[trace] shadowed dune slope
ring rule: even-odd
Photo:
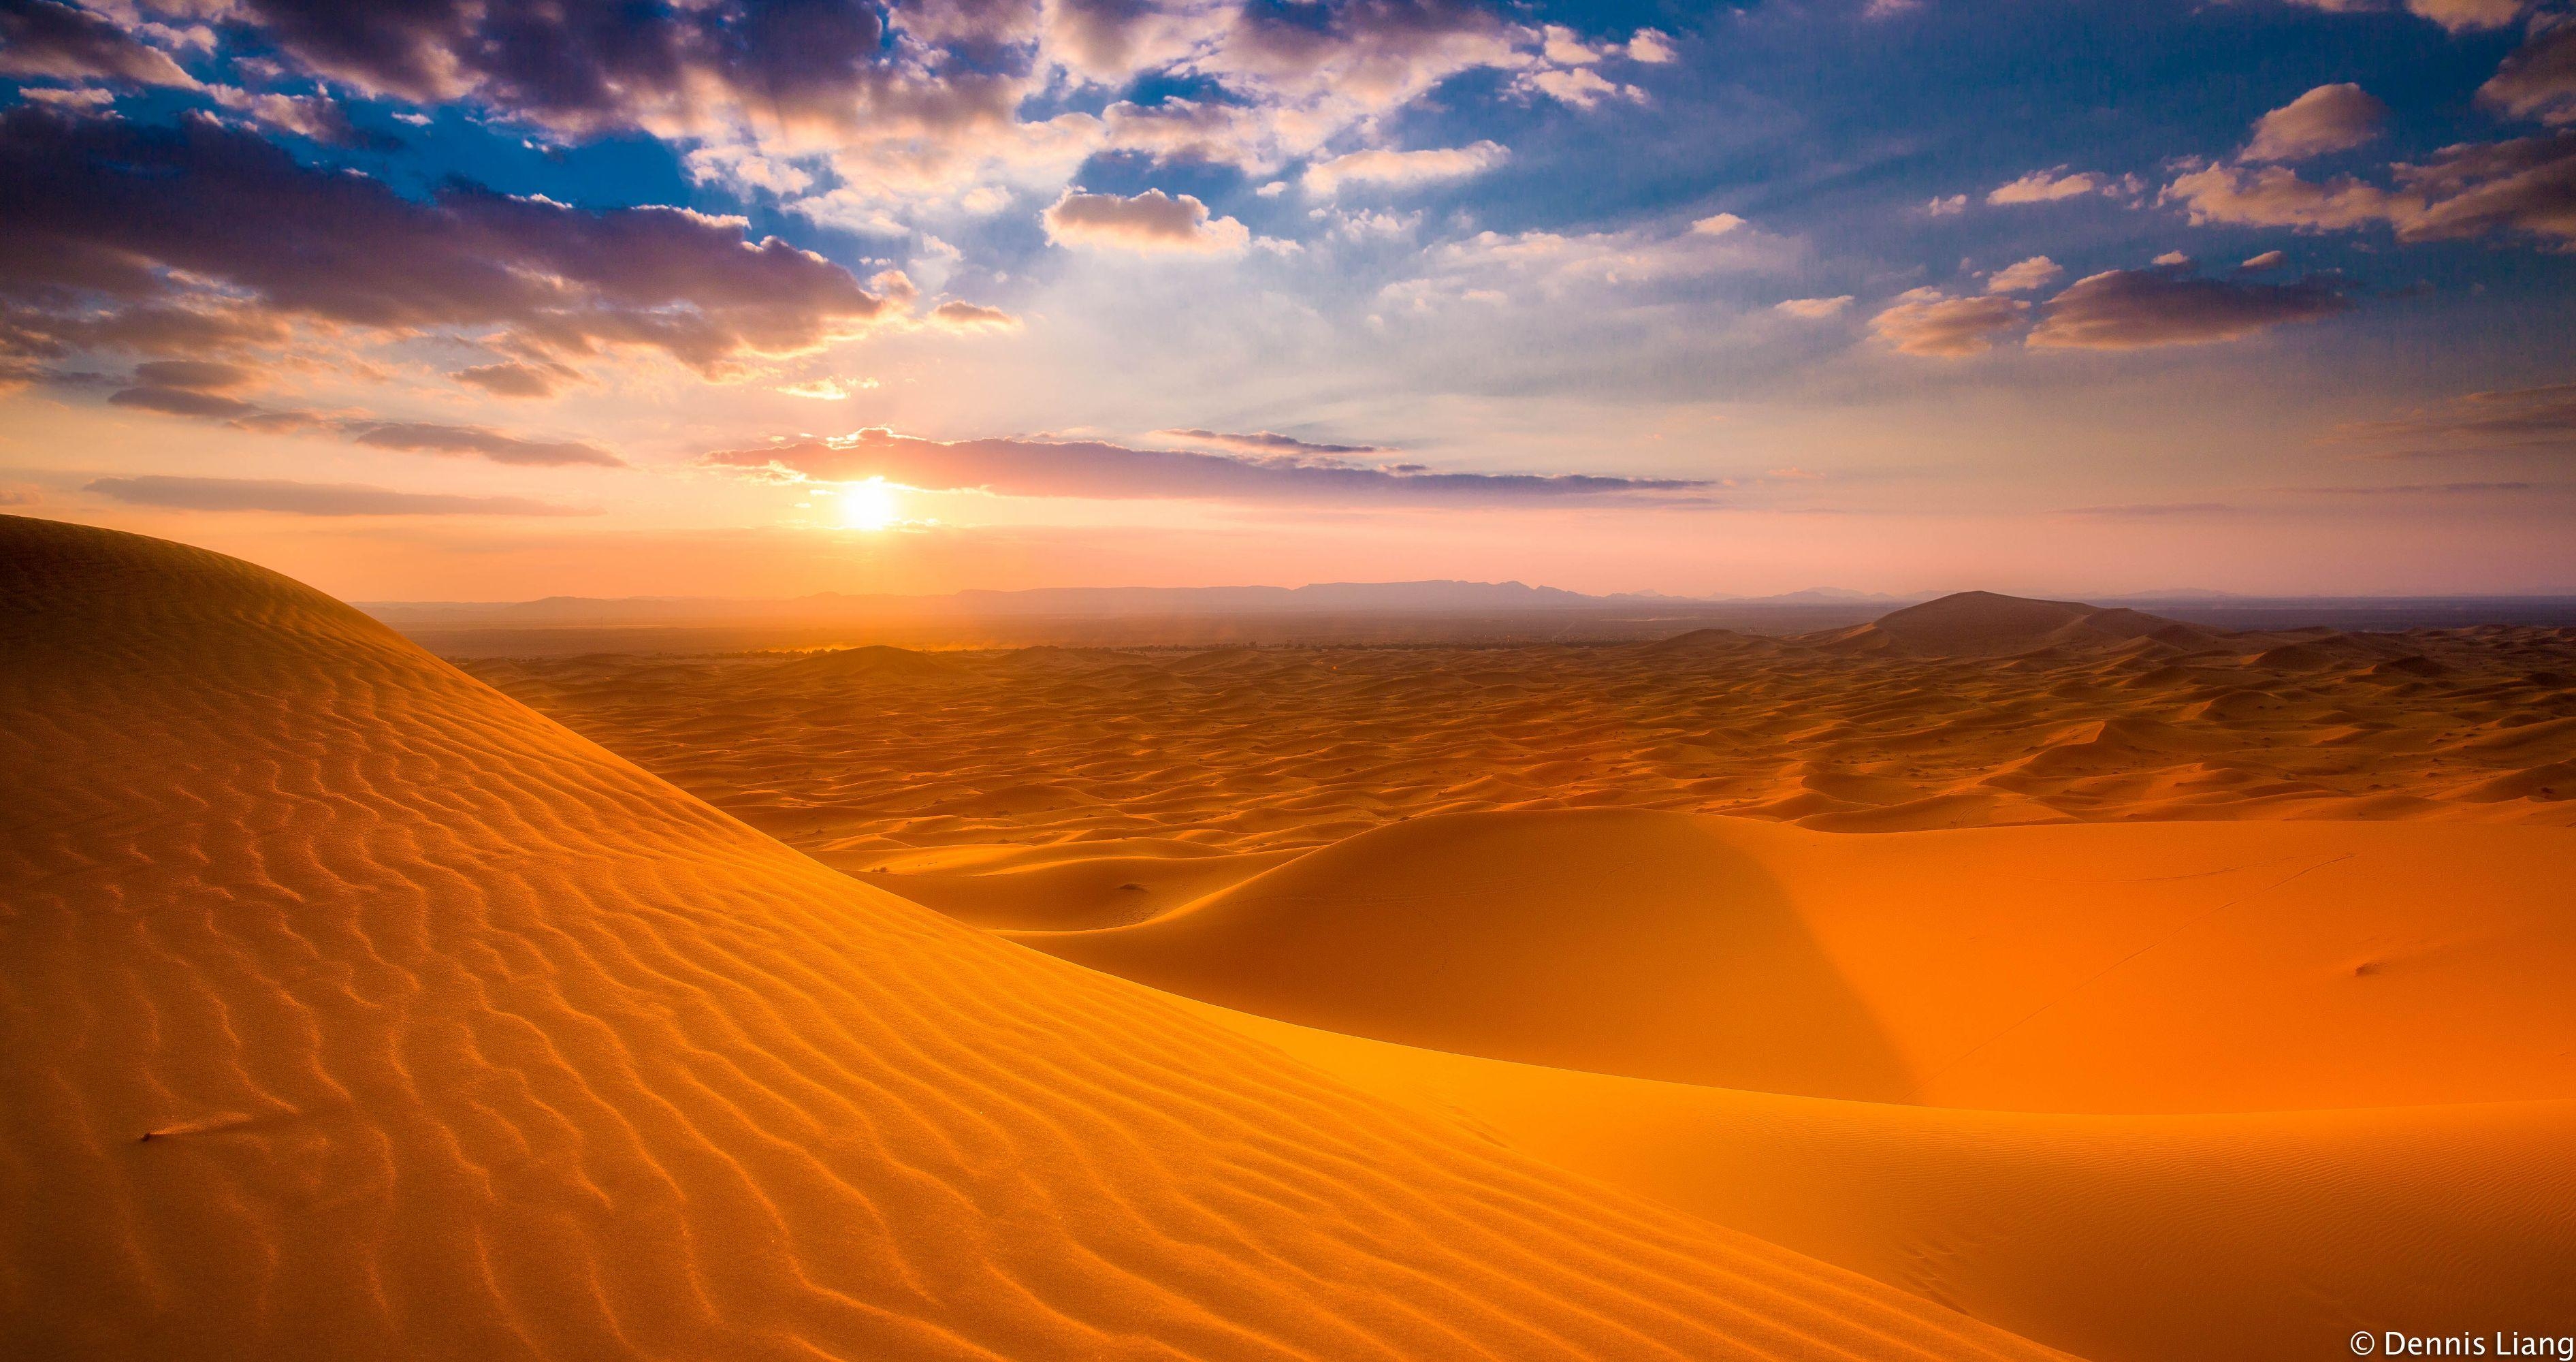
[[[2143,639],[2176,646],[2204,645],[2219,637],[2214,631],[2138,611],[1971,591],[1953,594],[1892,612],[1871,623],[1829,635],[1833,646],[1864,650],[1883,648],[1929,655],[1962,657],[2005,656],[2052,647],[2099,647]]]
[[[2029,1357],[2043,1350],[1922,1300],[1500,1149],[1450,1123],[1374,1099],[1132,985],[1071,969],[855,883],[772,842],[476,683],[323,596],[231,559],[132,536],[12,518],[0,527],[0,1206],[0,1312],[18,1356],[299,1358]]]
[[[2059,825],[1852,836],[1708,815],[1606,809],[1445,815],[1386,826],[1316,851],[1153,920],[1113,929],[1020,935],[1041,949],[1176,993],[1306,1025],[1433,1049],[1613,1074],[1809,1096],[2037,1112],[2208,1113],[2576,1097],[2576,924],[2565,899],[2576,834],[2563,829],[2448,823],[2200,823]]]
[[[1498,1142],[1872,1276],[2098,1362],[2263,1362],[2342,1355],[2354,1329],[2483,1337],[2500,1320],[2561,1318],[2576,1279],[2576,1100],[2193,1116],[2115,1116],[2008,1113],[1787,1097],[1565,1071],[1390,1045],[1208,1007],[1207,1014],[1374,1093],[1470,1124]]]

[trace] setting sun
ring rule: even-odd
[[[847,528],[870,532],[884,530],[901,520],[901,506],[895,490],[880,479],[845,485],[840,494],[841,505],[840,514],[841,522]]]

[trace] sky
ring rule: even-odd
[[[1757,595],[1808,587],[2104,596],[2185,588],[2276,594],[2576,593],[2576,5],[2566,0],[1661,0],[1491,4],[1468,0],[565,1],[540,7],[443,0],[0,0],[0,509],[164,535],[247,557],[354,600],[462,600],[1470,578],[1608,591]]]

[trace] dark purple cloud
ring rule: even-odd
[[[480,427],[420,422],[343,421],[334,423],[353,443],[367,447],[455,456],[473,456],[504,464],[550,466],[581,465],[624,467],[625,462],[606,451],[582,442],[527,440]]]
[[[2314,279],[2279,285],[2184,277],[2160,270],[2113,270],[2083,278],[2051,299],[2027,343],[2034,348],[2128,349],[2167,345],[2208,343],[2238,338],[2284,323],[2314,320],[2348,310],[2350,303],[2332,282]]]
[[[49,0],[0,0],[0,75],[25,76],[71,81],[100,81],[194,88],[198,83],[164,53],[140,41],[106,19],[78,7]]]
[[[782,115],[846,116],[855,91],[891,77],[894,66],[880,9],[861,0],[730,0],[688,5],[635,4],[627,0],[557,0],[545,5],[485,3],[481,0],[247,0],[238,13],[298,65],[351,88],[428,104],[468,99],[554,127],[589,132],[684,115],[697,99],[712,95]]]
[[[272,408],[179,382],[152,380],[150,371],[178,368],[177,378],[203,381],[220,376],[203,372],[231,366],[189,364],[181,366],[138,365],[138,383],[110,394],[110,405],[168,415],[216,421],[243,430],[269,434],[329,433],[363,447],[457,457],[475,457],[508,465],[626,467],[625,461],[606,450],[585,442],[534,440],[474,425],[388,420],[373,416],[328,414],[290,408]]]
[[[516,497],[421,494],[356,484],[324,484],[284,480],[173,476],[106,477],[87,484],[85,490],[128,504],[172,509],[274,512],[310,516],[380,516],[469,515],[554,517],[599,514],[593,510]]]
[[[20,107],[0,115],[0,349],[36,354],[120,339],[108,319],[217,318],[228,308],[276,331],[288,320],[393,332],[493,331],[530,353],[577,356],[618,345],[654,348],[705,372],[719,371],[738,355],[806,350],[878,316],[888,305],[843,268],[775,239],[748,243],[740,222],[657,206],[593,211],[451,185],[418,202],[366,176],[305,167],[257,135],[196,116],[159,128]],[[172,270],[222,290],[179,283]]]
[[[1053,441],[1005,438],[940,443],[872,428],[841,441],[806,440],[711,453],[700,462],[712,468],[831,481],[859,481],[874,477],[925,490],[979,489],[1014,496],[1116,499],[1317,500],[1355,501],[1394,497],[1479,502],[1538,500],[1679,491],[1707,486],[1704,482],[1572,474],[1548,475],[1427,472],[1415,466],[1374,467],[1312,459],[1251,458],[1171,450],[1141,450],[1095,441]]]

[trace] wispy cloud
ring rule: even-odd
[[[267,512],[320,517],[448,516],[560,517],[594,515],[599,511],[518,497],[411,493],[367,485],[279,480],[154,475],[100,478],[87,484],[86,490],[126,504],[183,510]]]
[[[1193,499],[1249,501],[1364,501],[1390,498],[1434,502],[1500,502],[1612,497],[1684,491],[1711,485],[1703,481],[1590,475],[1440,472],[1412,463],[1365,465],[1303,453],[1292,457],[1136,449],[1103,442],[1007,438],[946,442],[909,437],[878,427],[833,440],[804,439],[709,453],[699,462],[712,469],[799,480],[847,482],[876,478],[923,490],[980,490],[1011,496],[1110,499]]]

